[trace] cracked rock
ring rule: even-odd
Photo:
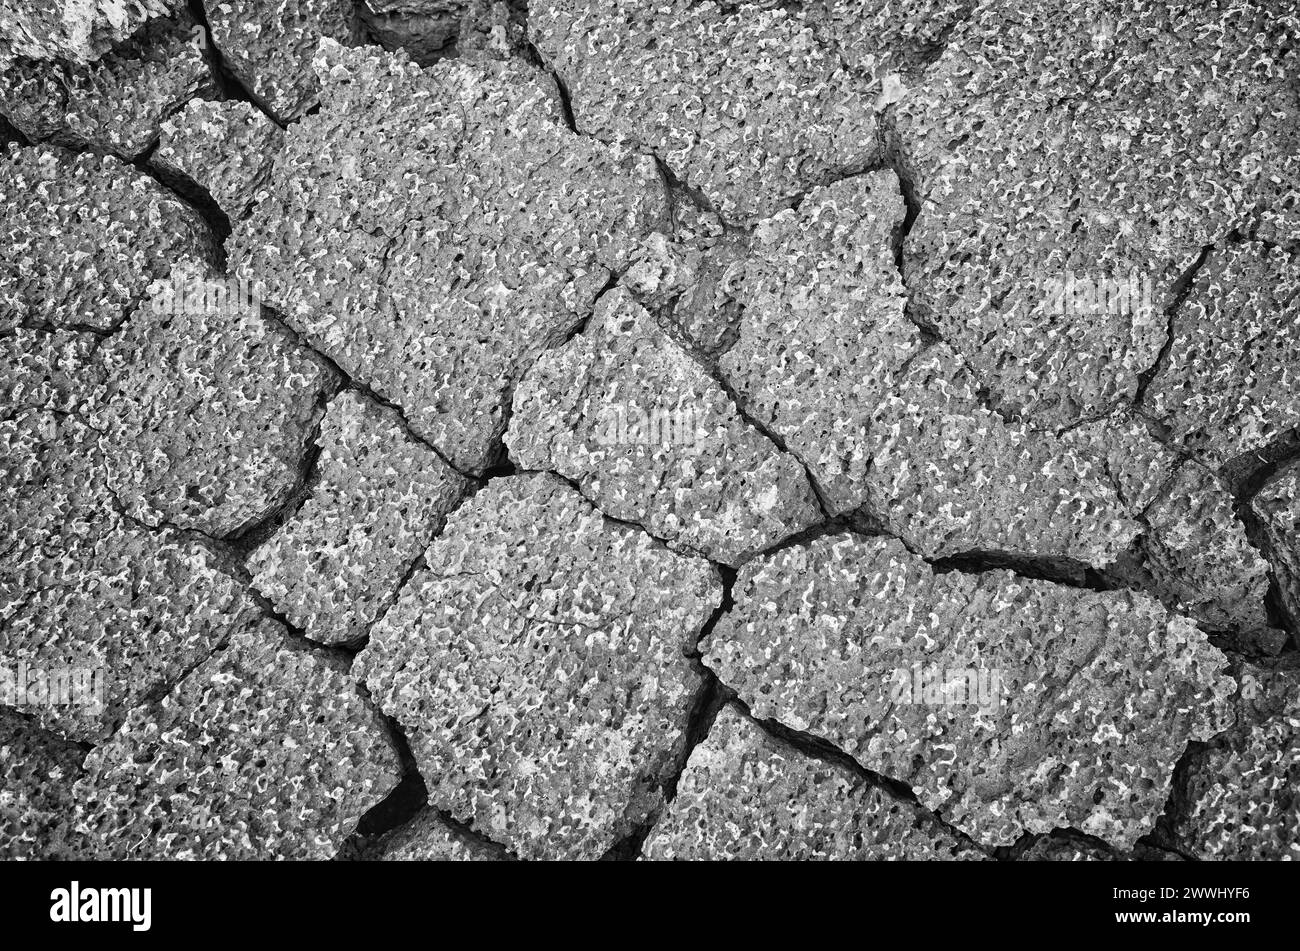
[[[775,432],[808,466],[833,515],[859,507],[867,501],[871,413],[897,384],[904,365],[922,349],[920,334],[904,314],[905,292],[894,264],[891,234],[902,224],[904,209],[896,177],[888,171],[851,179],[811,193],[797,210],[787,210],[758,223],[749,255],[730,267],[723,281],[741,311],[738,338],[718,365],[750,412]]]
[[[578,494],[552,475],[537,474],[493,480],[448,518],[447,527],[425,553],[427,568],[417,572],[386,616],[372,629],[369,646],[358,656],[357,669],[382,708],[404,726],[433,805],[525,858],[597,858],[639,827],[662,802],[662,789],[685,752],[687,723],[705,682],[686,657],[723,594],[715,571],[702,558],[677,556],[643,533],[607,520]]]
[[[893,262],[892,239],[904,212],[895,174],[886,170],[813,191],[800,206],[759,222],[749,254],[731,265],[722,281],[740,311],[738,336],[719,366],[749,410],[807,464],[832,515],[869,507],[920,552],[933,557],[973,551],[990,551],[1107,565],[1129,546],[1138,530],[1099,467],[1067,445],[1016,420],[1007,420],[983,405],[978,386],[958,357],[942,343],[929,348],[904,312],[905,294]]]
[[[1184,791],[1185,803],[1174,824],[1175,841],[1186,853],[1201,860],[1300,860],[1300,804],[1296,801],[1300,782],[1300,671],[1268,671],[1247,665],[1240,675],[1241,690],[1237,700],[1238,724],[1192,756]]]
[[[1051,559],[1066,559],[1098,566],[1109,564],[1128,548],[1140,530],[1093,455],[1016,420],[1008,420],[983,405],[977,384],[960,358],[943,344],[931,346],[908,365],[897,387],[881,402],[870,418],[867,445],[870,461],[867,489],[873,506],[891,529],[927,557],[984,551]]]
[[[1188,742],[1207,739],[1228,724],[1233,680],[1224,674],[1226,660],[1186,618],[1168,614],[1155,600],[1125,592],[1089,592],[1021,578],[1005,571],[935,573],[896,541],[843,536],[784,550],[741,568],[734,610],[723,618],[705,646],[705,663],[752,708],[753,714],[830,741],[870,769],[910,785],[922,804],[987,846],[1011,845],[1022,833],[1072,827],[1125,849],[1151,829],[1168,796],[1173,768]]]
[[[751,861],[980,859],[984,856],[962,843],[914,805],[899,800],[841,766],[812,759],[770,737],[730,705],[721,710],[707,738],[693,750],[678,784],[677,794],[655,826],[644,848],[645,857],[657,860]]]
[[[248,103],[193,101],[181,113],[162,125],[160,146],[150,160],[161,174],[191,181],[204,189],[233,223],[245,218],[267,185],[275,155],[283,144],[283,133],[269,118]]]
[[[1202,247],[1255,220],[1259,204],[1272,202],[1271,178],[1297,179],[1300,108],[1291,85],[1298,65],[1297,21],[1264,2],[1143,6],[1075,0],[1059,3],[990,0],[955,31],[923,82],[898,102],[895,140],[915,185],[920,212],[905,248],[906,276],[918,315],[968,360],[999,409],[1027,415],[1042,427],[1066,425],[1133,398],[1166,341],[1166,317],[1178,279],[1193,266]],[[1231,424],[1223,437],[1238,439]]]
[[[460,471],[478,475],[495,461],[512,387],[544,350],[562,342],[587,316],[612,274],[625,267],[641,236],[666,219],[665,196],[653,161],[579,138],[562,126],[557,105],[544,87],[507,69],[443,59],[424,71],[397,56],[370,49],[351,51],[325,41],[315,63],[323,84],[323,109],[290,129],[264,201],[231,241],[231,263],[242,276],[264,280],[269,303],[351,375],[403,409],[414,432],[438,448]]]
[[[725,220],[741,224],[769,214],[807,188],[879,157],[874,106],[879,84],[844,64],[832,44],[817,35],[804,12],[761,3],[730,10],[715,3],[677,0],[649,5],[628,0],[552,0],[529,4],[531,40],[567,85],[578,130],[606,140],[653,152],[682,180],[701,190]]]
[[[1239,455],[1261,449],[1300,423],[1300,389],[1293,380],[1300,361],[1300,258],[1278,249],[1247,242],[1214,249],[1174,321],[1174,335],[1168,359],[1153,381],[1148,396],[1149,409],[1171,429],[1171,436],[1211,465],[1220,466]]]
[[[1253,508],[1263,522],[1279,584],[1283,609],[1288,615],[1293,632],[1300,632],[1300,466],[1292,466],[1264,487],[1253,500]]]
[[[780,450],[743,420],[728,395],[697,360],[673,341],[626,291],[618,289],[601,298],[591,325],[564,348],[545,354],[515,392],[512,421],[505,439],[513,460],[522,468],[552,470],[576,482],[606,515],[642,524],[648,532],[676,547],[702,552],[730,566],[821,520],[816,498],[798,461]]]
[[[328,389],[335,383],[333,372],[311,352],[299,346],[261,316],[254,294],[187,262],[151,288],[151,299],[103,349],[107,376],[102,403],[90,416],[91,425],[100,431],[109,484],[129,515],[149,525],[171,524],[220,538],[235,535],[276,511],[292,494]]]
[[[1250,629],[1268,626],[1265,601],[1269,585],[1268,565],[1251,544],[1234,510],[1234,500],[1220,480],[1205,468],[1191,461],[1181,468],[1165,496],[1145,514],[1150,530],[1145,543],[1155,583],[1152,593],[1213,629]]]
[[[389,50],[404,49],[413,61],[423,66],[455,53],[462,20],[473,0],[360,0],[356,11],[368,33],[380,45]]]
[[[509,860],[510,856],[503,848],[474,837],[444,820],[435,810],[426,807],[407,823],[387,835],[377,846],[374,857],[384,861],[498,861]]]
[[[103,331],[115,328],[144,297],[148,286],[182,260],[209,261],[214,253],[211,237],[201,218],[142,173],[112,157],[76,155],[42,146],[10,149],[7,156],[0,155],[0,332],[19,323]]]
[[[318,103],[320,88],[312,66],[313,56],[322,37],[349,44],[356,35],[353,0],[206,0],[207,14],[213,42],[230,74],[282,125],[297,120]]]
[[[215,92],[212,78],[203,54],[196,22],[185,12],[171,18],[153,20],[140,33],[91,65],[82,65],[60,61],[18,60],[0,76],[0,112],[31,141],[46,141],[75,148],[112,152],[128,161],[137,159],[157,140],[161,123],[193,98]]]
[[[6,861],[75,859],[82,857],[80,842],[70,824],[73,784],[81,774],[85,751],[79,746],[33,727],[27,720],[6,709],[0,708],[0,858]]]
[[[389,50],[404,49],[414,61],[424,67],[447,56],[480,57],[503,59],[517,55],[525,43],[520,21],[526,12],[526,4],[517,0],[401,0],[360,0],[357,11],[367,33],[380,45]]]
[[[76,785],[76,827],[95,844],[99,858],[248,859],[327,859],[333,857],[364,813],[392,790],[400,778],[398,755],[387,736],[381,716],[360,696],[344,662],[293,642],[271,621],[233,636],[229,646],[195,669],[165,699],[131,711],[119,732],[87,756],[85,778]],[[166,803],[161,809],[141,811],[141,802]]]
[[[530,37],[567,86],[579,131],[653,152],[682,180],[699,189],[725,220],[743,225],[772,214],[809,189],[864,168],[882,157],[876,116],[904,91],[900,76],[915,77],[969,5],[948,0],[907,0],[903,3],[865,4],[844,0],[803,4],[762,2],[739,4],[674,0],[650,5],[624,0],[551,0],[529,4]]]
[[[126,710],[170,685],[227,639],[257,619],[257,609],[222,557],[205,545],[172,530],[147,531],[121,515],[105,485],[105,470],[94,433],[75,417],[39,412],[24,412],[0,422],[0,530],[5,546],[0,569],[0,657],[11,670],[21,663],[36,671],[101,671],[100,679],[87,690],[48,702],[47,694],[33,693],[14,707],[29,712],[44,726],[75,739],[97,740],[118,725]]]
[[[334,399],[327,409],[317,442],[322,451],[318,464],[319,477],[305,505],[260,548],[251,554],[248,564],[255,586],[296,626],[313,639],[326,644],[358,643],[386,608],[409,570],[442,528],[444,519],[470,486],[432,451],[409,437],[396,413],[348,390]]]
[[[113,45],[128,37],[151,17],[170,15],[182,0],[65,0],[61,2],[34,3],[29,0],[0,0],[0,68],[4,68],[13,57],[24,57],[34,59],[65,59],[80,63],[87,63],[99,58]]]

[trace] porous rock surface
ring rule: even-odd
[[[206,0],[211,39],[227,68],[249,93],[281,123],[296,120],[318,103],[320,91],[317,77],[311,68],[312,58],[322,37],[345,43],[351,40],[356,29],[352,2],[342,0]]]
[[[418,570],[372,633],[357,665],[380,707],[403,724],[433,803],[524,858],[598,858],[647,818],[662,802],[662,786],[684,751],[686,728],[704,680],[686,657],[722,596],[715,570],[699,557],[676,555],[643,533],[610,521],[555,476],[536,474],[492,481],[449,517],[443,533],[425,553],[426,568]]]
[[[1142,376],[1156,363],[1168,334],[1164,311],[1175,301],[1175,285],[1205,247],[1239,227],[1248,231],[1266,206],[1296,222],[1272,182],[1295,181],[1300,125],[1291,84],[1297,61],[1295,8],[1291,3],[1239,2],[1220,4],[1025,3],[995,0],[979,4],[954,31],[931,70],[896,106],[894,132],[903,163],[915,185],[919,213],[904,250],[905,274],[918,313],[965,357],[999,409],[1029,413],[1045,425],[1063,425],[1097,414],[1137,394]],[[1072,277],[1098,293],[1071,294],[1068,307],[1050,283]],[[1121,282],[1135,276],[1142,292],[1125,297]]]
[[[737,690],[754,713],[831,741],[866,767],[910,784],[925,806],[987,846],[1010,845],[1023,833],[1073,827],[1126,848],[1151,829],[1167,798],[1173,768],[1188,742],[1207,739],[1228,725],[1233,681],[1225,672],[1226,659],[1188,619],[1167,613],[1156,601],[1136,594],[1083,592],[994,570],[978,575],[935,573],[894,539],[820,538],[804,549],[790,548],[743,567],[736,587],[737,608],[721,620],[704,648],[706,665]]]
[[[169,524],[220,537],[235,535],[282,506],[300,480],[299,466],[333,377],[332,369],[264,318],[255,300],[246,299],[237,285],[187,261],[152,286],[148,302],[121,331],[101,347],[107,375],[102,399],[89,415],[90,424],[101,433],[109,485],[128,514],[151,526]]]
[[[373,852],[364,857],[387,861],[503,861],[511,858],[506,850],[490,842],[471,835],[441,817],[435,809],[425,807],[406,823],[381,839],[375,846]]]
[[[1300,236],[1300,9],[1294,0],[1180,2],[941,0],[62,0],[44,5],[0,0],[0,855],[11,858],[1180,860],[1296,858],[1296,654],[1300,620],[1300,414],[1295,387]]]
[[[645,845],[646,858],[684,860],[905,860],[980,859],[979,851],[960,841],[917,806],[897,799],[839,765],[817,761],[769,737],[732,705],[721,710],[707,738],[694,749],[678,784],[677,794]]]
[[[245,217],[263,190],[270,175],[274,157],[282,145],[283,133],[269,118],[248,103],[194,100],[180,113],[162,124],[160,145],[150,160],[160,173],[191,181],[204,189],[232,222]]]
[[[680,0],[650,4],[626,0],[547,0],[529,5],[530,35],[539,51],[566,83],[578,129],[607,141],[633,144],[658,156],[683,180],[701,191],[727,222],[746,223],[771,213],[814,185],[877,160],[881,153],[876,109],[887,105],[886,82],[908,59],[904,47],[891,44],[900,22],[884,4],[737,4]],[[904,3],[920,20],[929,19],[936,33],[955,20],[958,5],[940,2]],[[821,6],[832,6],[831,17],[817,15]]]
[[[113,44],[126,38],[152,17],[166,16],[180,5],[180,0],[61,0],[57,2],[33,3],[26,0],[0,0],[0,69],[13,57],[40,59],[64,59],[82,64],[96,60]]]
[[[240,274],[265,280],[267,301],[349,373],[409,412],[410,426],[464,472],[479,473],[493,463],[512,388],[543,350],[562,342],[585,319],[612,273],[624,265],[638,238],[665,215],[661,181],[651,160],[579,138],[564,127],[555,101],[538,82],[513,80],[497,68],[443,60],[424,71],[398,56],[323,43],[314,64],[324,84],[322,110],[292,127],[271,176],[270,196],[231,241],[231,260]]]
[[[85,759],[86,776],[76,784],[76,826],[99,858],[248,859],[252,858],[331,859],[366,810],[378,803],[399,781],[398,758],[377,711],[359,695],[343,661],[314,652],[288,640],[272,621],[235,635],[226,648],[195,669],[165,697],[151,705],[131,710],[119,732]],[[168,803],[158,816],[142,814],[137,805],[142,800]]]
[[[1300,361],[1300,258],[1276,247],[1250,242],[1229,244],[1212,250],[1173,323],[1173,337],[1168,356],[1147,393],[1147,404],[1153,414],[1171,429],[1171,437],[1211,465],[1219,466],[1240,455],[1262,449],[1286,432],[1300,426],[1300,390],[1293,379]]]
[[[0,709],[0,860],[74,859],[80,857],[80,841],[71,824],[72,790],[81,773],[85,750],[78,745],[41,730],[19,715],[6,709]]]
[[[1291,466],[1262,488],[1253,501],[1253,507],[1262,519],[1280,589],[1283,609],[1288,615],[1293,630],[1300,630],[1300,466]]]
[[[0,155],[0,332],[22,323],[40,326],[83,328],[102,331],[114,328],[142,301],[151,282],[169,274],[173,265],[182,261],[206,262],[213,257],[212,237],[199,215],[144,174],[116,159],[37,146],[29,148],[10,147],[7,155]]]
[[[1247,666],[1240,675],[1240,689],[1235,701],[1239,719],[1233,729],[1215,739],[1191,759],[1182,795],[1187,799],[1175,825],[1175,841],[1190,855],[1201,860],[1300,860],[1300,810],[1296,792],[1300,777],[1300,671],[1294,669],[1277,671]]]
[[[96,434],[74,415],[26,409],[0,422],[0,523],[6,554],[0,566],[0,654],[7,669],[16,670],[20,663],[40,671],[101,668],[104,691],[95,704],[43,703],[38,695],[13,705],[42,725],[74,739],[98,740],[114,729],[129,708],[170,685],[229,638],[257,620],[257,609],[236,577],[227,557],[200,541],[172,530],[150,531],[123,514],[107,485],[107,471]]]
[[[318,477],[304,506],[248,559],[254,585],[312,639],[328,644],[358,642],[388,606],[407,573],[443,526],[444,517],[469,489],[469,484],[429,449],[410,437],[395,412],[349,390],[330,402],[320,428]]]
[[[781,451],[743,419],[728,395],[703,365],[659,327],[650,314],[621,289],[603,296],[587,329],[565,348],[545,353],[515,392],[511,428],[506,440],[512,458],[523,468],[551,470],[578,482],[583,492],[610,516],[635,522],[675,547],[698,551],[730,566],[821,520],[817,500],[797,459]]]
[[[106,56],[89,65],[60,61],[19,59],[0,75],[0,113],[31,141],[46,141],[75,148],[111,152],[129,161],[139,158],[157,140],[162,123],[194,97],[214,93],[214,84],[202,47],[201,29],[188,13],[179,12],[174,16],[152,20],[137,36],[113,48]]]

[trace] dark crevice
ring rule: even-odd
[[[827,741],[808,732],[796,730],[775,719],[761,719],[755,716],[743,699],[738,698],[733,701],[741,711],[769,736],[780,741],[805,756],[835,766],[895,799],[911,805],[964,846],[990,856],[991,850],[974,841],[970,836],[924,806],[915,793],[907,784],[866,768],[849,754]]]
[[[580,482],[556,470],[517,470],[518,475],[549,475],[565,483],[594,509],[607,521],[635,531],[644,535],[680,554],[689,554],[711,561],[706,553],[684,543],[677,539],[669,539],[655,534],[639,521],[612,515],[602,509],[599,503],[585,492]]]
[[[469,480],[477,480],[477,476],[459,469],[442,450],[418,434],[412,427],[403,407],[379,394],[363,382],[355,378],[345,370],[331,357],[314,346],[308,338],[287,322],[284,317],[267,304],[262,303],[262,316],[269,323],[279,329],[297,345],[311,352],[324,362],[337,377],[344,381],[343,389],[351,389],[365,396],[377,404],[393,411],[397,416],[406,436],[433,452],[446,465],[456,473]]]
[[[380,716],[387,736],[398,756],[402,778],[386,797],[361,816],[355,830],[339,849],[336,859],[345,860],[362,858],[373,841],[410,821],[425,807],[428,801],[427,785],[419,772],[416,761],[405,733],[396,719],[381,712]],[[359,691],[369,702],[373,702],[364,688],[359,687]]]
[[[1133,402],[1134,406],[1140,407],[1144,406],[1148,389],[1167,364],[1176,338],[1177,316],[1194,285],[1195,280],[1208,259],[1215,246],[1211,244],[1203,247],[1196,260],[1175,281],[1169,291],[1170,301],[1165,310],[1164,315],[1166,319],[1166,338],[1154,363],[1138,377],[1138,383]]]
[[[641,857],[644,844],[668,806],[675,798],[680,779],[694,750],[706,739],[718,714],[726,703],[734,698],[734,692],[722,685],[715,675],[696,660],[692,664],[703,679],[702,687],[696,696],[687,720],[681,745],[676,755],[674,765],[660,787],[662,803],[629,833],[613,844],[601,858],[605,861],[634,861]]]
[[[335,395],[331,394],[319,403],[317,422],[308,435],[306,444],[299,461],[299,472],[293,487],[283,503],[272,511],[229,536],[226,540],[232,548],[246,558],[293,518],[312,495],[319,480],[319,461],[322,451],[319,441],[325,404]]]
[[[540,52],[530,38],[524,37],[525,60],[550,76],[556,88],[563,120],[566,127],[575,134],[581,134],[577,128],[575,116],[573,111],[571,94],[567,84],[558,71],[541,56]]]
[[[224,100],[246,102],[262,113],[279,128],[284,129],[285,125],[265,101],[244,84],[229,67],[224,56],[215,42],[205,6],[204,0],[187,0],[190,13],[204,33],[204,56],[219,93]]]
[[[217,268],[224,274],[227,270],[224,245],[233,232],[232,224],[228,216],[205,187],[178,169],[173,169],[153,161],[154,154],[160,144],[156,141],[154,145],[132,163],[137,169],[149,175],[196,210],[204,220],[214,236],[218,259]]]
[[[1047,581],[1064,586],[1101,592],[1114,591],[1114,585],[1085,563],[1066,557],[1047,557],[985,550],[957,553],[927,560],[935,575],[956,571],[966,574],[978,574],[991,571],[1008,571],[1026,579]]]
[[[33,143],[16,127],[9,122],[4,116],[0,114],[0,147],[14,144],[24,148],[29,146]]]

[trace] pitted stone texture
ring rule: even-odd
[[[90,333],[58,330],[52,331],[19,327],[0,337],[0,418],[8,418],[27,408],[67,413],[80,412],[103,380],[103,369],[95,355],[99,338]]]
[[[1293,465],[1261,489],[1253,501],[1253,507],[1263,524],[1280,590],[1283,609],[1289,617],[1292,631],[1300,637],[1300,466]]]
[[[427,564],[404,588],[396,604],[374,628],[356,667],[382,708],[404,725],[422,775],[430,785],[430,802],[524,858],[597,858],[634,829],[662,803],[662,786],[681,764],[688,720],[705,682],[686,657],[723,594],[715,571],[701,558],[677,556],[643,533],[609,521],[555,476],[536,474],[494,480],[453,514],[425,555]]]
[[[120,731],[86,758],[86,777],[76,785],[77,826],[97,847],[98,857],[117,859],[164,857],[174,859],[327,859],[333,857],[363,814],[390,793],[400,778],[399,760],[379,714],[360,695],[343,661],[295,644],[271,621],[233,637],[230,646],[195,669],[162,701],[132,710]]]
[[[269,302],[354,377],[403,408],[413,430],[440,450],[460,471],[480,473],[494,461],[511,390],[543,350],[561,342],[588,314],[611,273],[624,267],[641,237],[667,217],[663,189],[653,162],[577,137],[565,128],[549,92],[533,81],[506,82],[503,69],[444,60],[423,71],[396,55],[324,43],[315,65],[324,83],[322,111],[293,126],[273,172],[269,197],[231,241],[231,260],[241,274],[265,279]]]
[[[79,841],[71,826],[73,784],[81,774],[85,751],[77,745],[40,730],[11,711],[0,708],[0,859],[7,861],[72,859],[83,857]]]
[[[1181,857],[1174,853],[1139,844],[1130,852],[1116,852],[1086,840],[1043,836],[1019,856],[1019,861],[1087,862],[1098,861],[1141,861],[1145,862],[1182,861]]]
[[[1173,767],[1189,741],[1206,739],[1227,725],[1233,681],[1222,673],[1227,661],[1186,618],[1170,615],[1154,600],[1125,592],[1095,593],[1017,578],[1006,571],[937,574],[894,540],[822,537],[804,549],[790,548],[740,569],[736,608],[722,619],[705,647],[705,663],[752,708],[753,714],[829,740],[870,769],[913,786],[922,804],[984,844],[1010,845],[1023,833],[1072,827],[1125,849],[1152,827],[1167,799]],[[923,690],[912,690],[920,674]]]
[[[210,0],[206,4],[212,40],[227,68],[280,123],[293,122],[319,102],[319,81],[312,68],[313,56],[322,38],[347,43],[356,37],[352,0]]]
[[[966,358],[1000,410],[1025,413],[1045,429],[1094,415],[1135,396],[1141,375],[1155,363],[1167,336],[1164,315],[1178,277],[1194,263],[1201,249],[1239,226],[1248,231],[1258,203],[1271,201],[1270,175],[1291,176],[1300,163],[1300,111],[1292,88],[1300,54],[1294,4],[1252,3],[1131,6],[1118,0],[1054,3],[991,0],[958,29],[922,84],[896,106],[897,136],[921,209],[906,245],[906,276],[920,320],[927,320]],[[1118,288],[1079,306],[1057,307],[1046,282],[1066,279],[1071,272],[1098,284],[1132,276],[1152,287],[1141,306],[1125,306]]]
[[[982,854],[962,843],[916,806],[893,798],[843,767],[815,760],[769,737],[731,706],[722,708],[706,740],[694,749],[678,784],[676,796],[656,824],[643,850],[647,859],[704,861],[913,860],[980,859]]]
[[[714,560],[733,565],[822,519],[816,497],[798,460],[780,450],[742,419],[731,399],[704,366],[672,340],[625,290],[618,289],[601,298],[591,325],[563,349],[545,353],[515,393],[511,426],[505,438],[512,458],[521,468],[551,470],[579,482],[582,492],[607,515],[637,523],[675,548],[705,553]]]
[[[812,191],[797,210],[786,210],[758,224],[749,255],[731,266],[722,281],[741,310],[738,338],[720,362],[720,368],[750,412],[784,440],[787,447],[808,465],[834,515],[865,504],[871,455],[870,414],[897,384],[904,365],[924,346],[916,328],[904,315],[905,293],[894,262],[891,234],[902,225],[905,210],[895,174],[885,171]]]
[[[322,450],[317,466],[319,479],[305,505],[248,559],[254,585],[296,626],[313,639],[327,644],[356,643],[389,605],[403,579],[443,525],[444,518],[470,486],[432,451],[410,438],[395,411],[380,406],[350,390],[335,398],[327,409],[317,441]]]
[[[983,551],[1042,558],[1062,558],[1097,566],[1109,564],[1128,548],[1140,530],[1108,479],[1100,460],[1051,434],[1036,431],[1023,422],[1005,419],[982,403],[978,385],[960,358],[946,346],[938,343],[910,362],[896,388],[876,407],[869,420],[866,444],[870,460],[867,486],[873,507],[891,529],[927,557]]]
[[[510,859],[508,852],[499,846],[481,841],[444,820],[435,810],[426,807],[407,823],[385,837],[378,845],[373,857],[383,861],[501,861]]]
[[[184,260],[208,261],[214,253],[208,228],[197,215],[144,174],[114,158],[72,154],[42,146],[12,149],[0,159],[0,331],[26,321],[43,326],[105,329],[115,328],[143,297],[151,281],[167,275],[174,263]]]
[[[1241,454],[1262,448],[1287,431],[1300,425],[1300,388],[1294,379],[1300,360],[1300,255],[1249,242],[1227,244],[1212,251],[1174,321],[1174,340],[1167,360],[1149,388],[1147,404],[1153,413],[1171,428],[1171,437],[1216,468]]]
[[[848,67],[867,73],[880,81],[880,96],[875,103],[877,111],[894,101],[894,97],[906,91],[901,81],[916,82],[942,52],[953,33],[976,5],[975,0],[893,0],[887,3],[864,3],[860,0],[815,0],[806,6],[813,29],[827,42],[833,45]]]
[[[873,160],[879,153],[874,105],[881,87],[873,78],[845,66],[832,43],[819,37],[804,11],[757,3],[730,10],[715,3],[678,0],[649,4],[628,0],[543,0],[529,4],[529,37],[567,85],[578,131],[657,154],[681,180],[700,189],[726,220],[742,224],[770,214],[808,188]]]
[[[266,517],[291,496],[328,388],[335,383],[333,370],[266,321],[233,283],[186,263],[152,287],[150,300],[102,349],[107,378],[101,403],[90,416],[90,424],[104,433],[100,443],[108,466],[108,483],[129,514],[148,525],[170,524],[220,537],[233,535]],[[223,304],[216,293],[228,294]]]
[[[439,59],[456,53],[458,36],[463,18],[472,0],[359,0],[357,13],[367,32],[378,44],[389,50],[404,49],[418,64],[427,65]]]
[[[1251,629],[1268,625],[1265,601],[1269,586],[1268,565],[1249,541],[1245,528],[1235,515],[1233,498],[1216,475],[1193,461],[1180,469],[1167,493],[1145,513],[1149,531],[1145,542],[1149,566],[1156,582],[1153,592],[1178,610],[1190,614],[1211,629]]]
[[[1194,756],[1189,767],[1185,803],[1174,824],[1176,844],[1193,857],[1205,860],[1300,860],[1300,670],[1271,671],[1247,665],[1240,675],[1241,689],[1237,700],[1238,724]]]
[[[31,141],[47,141],[76,148],[111,152],[129,161],[137,158],[156,141],[162,122],[195,96],[213,93],[213,80],[199,43],[197,24],[186,12],[153,21],[136,36],[93,64],[82,65],[34,60],[18,60],[0,76],[0,112]]]
[[[5,556],[0,560],[0,658],[45,670],[57,668],[105,668],[105,695],[101,705],[54,705],[31,703],[22,707],[45,726],[70,737],[95,741],[113,729],[130,707],[167,688],[232,635],[257,619],[256,607],[223,560],[205,546],[172,531],[146,531],[120,515],[107,488],[96,435],[75,417],[24,411],[0,423],[0,532]]]
[[[248,103],[194,101],[181,113],[162,125],[160,146],[150,161],[164,175],[183,176],[203,187],[232,222],[245,218],[269,180],[274,157],[283,145],[283,132],[261,112]]]
[[[527,0],[374,0],[359,0],[357,13],[369,37],[389,51],[405,50],[417,64],[426,66],[442,58],[452,56],[473,60],[526,60],[527,41],[523,21],[527,11]]]
[[[1091,459],[1108,478],[1129,516],[1143,525],[1143,535],[1132,553],[1141,557],[1143,565],[1129,578],[1135,566],[1121,559],[1114,578],[1160,598],[1172,610],[1189,614],[1211,630],[1259,631],[1268,623],[1264,611],[1268,567],[1253,546],[1235,512],[1235,500],[1222,480],[1196,462],[1178,457],[1155,438],[1147,421],[1135,413],[1123,412],[1070,429],[1061,440],[1082,457]]]
[[[1140,518],[1172,483],[1173,476],[1182,464],[1180,458],[1161,443],[1152,432],[1150,424],[1138,414],[1128,411],[1121,411],[1109,416],[1087,422],[1072,428],[1062,434],[1061,443],[1083,456],[1092,459],[1109,481],[1117,497],[1132,517]]]
[[[90,62],[100,57],[114,44],[128,37],[151,17],[169,15],[183,0],[47,0],[41,3],[30,0],[0,0],[0,69],[16,56],[37,59],[64,59],[82,63]]]
[[[1100,466],[1050,435],[1004,418],[982,405],[976,382],[953,351],[940,344],[925,351],[921,334],[904,314],[904,292],[893,260],[892,237],[905,212],[892,171],[854,178],[811,193],[800,206],[759,222],[748,254],[728,266],[715,306],[740,308],[739,335],[719,364],[746,409],[807,464],[829,508],[837,515],[867,505],[919,550],[932,557],[978,550],[1063,558],[1104,566],[1126,549],[1138,532]]]

